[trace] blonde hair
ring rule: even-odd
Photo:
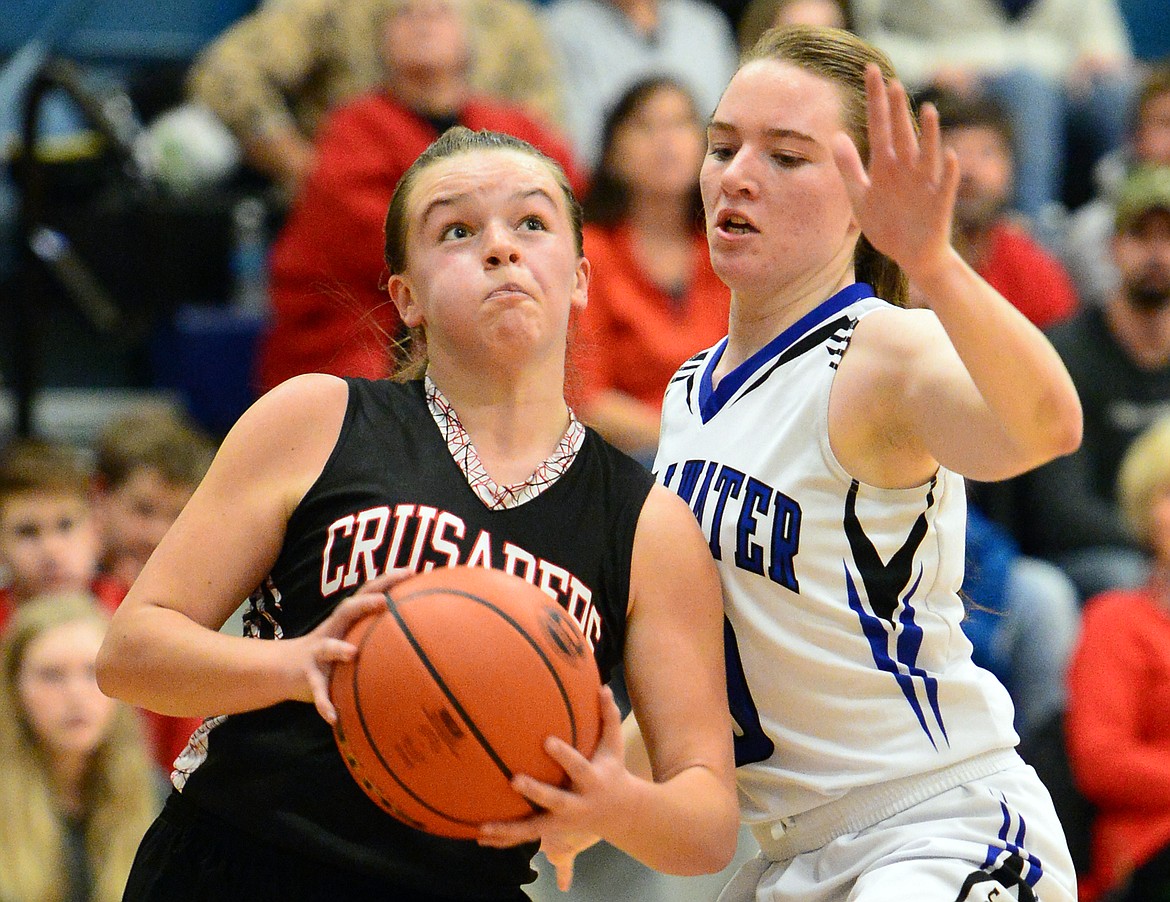
[[[805,25],[791,25],[768,30],[743,57],[743,66],[762,59],[787,63],[828,81],[837,86],[842,106],[842,118],[845,129],[854,142],[863,161],[868,161],[869,152],[865,71],[868,64],[876,63],[887,83],[897,77],[892,64],[884,53],[850,32],[839,29]],[[854,252],[855,277],[859,281],[869,283],[877,296],[900,306],[906,306],[908,295],[907,279],[899,266],[890,258],[876,250],[862,233]]]
[[[1151,515],[1158,495],[1170,490],[1170,415],[1160,419],[1147,428],[1131,445],[1124,456],[1118,475],[1118,497],[1120,506],[1131,528],[1142,543],[1149,548],[1151,537]]]
[[[37,743],[20,700],[17,682],[29,646],[50,629],[76,622],[93,622],[105,629],[109,620],[87,593],[41,595],[19,605],[7,627],[0,649],[0,799],[0,896],[4,902],[59,902],[67,890],[64,830],[52,787],[48,754]],[[159,808],[158,776],[148,756],[135,711],[119,702],[107,733],[93,754],[83,779],[84,847],[91,873],[93,902],[119,902],[138,844]]]

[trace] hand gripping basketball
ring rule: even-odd
[[[513,820],[531,816],[538,808],[511,786],[514,774],[527,774],[546,784],[566,785],[564,767],[546,751],[545,739],[556,736],[588,758],[596,747],[601,726],[598,671],[585,638],[571,617],[547,595],[522,579],[495,570],[459,567],[431,571],[397,583],[387,594],[384,608],[357,621],[344,637],[358,649],[354,659],[335,664],[329,691],[338,716],[333,730],[340,752],[359,786],[381,808],[414,828],[447,837],[475,838],[484,822]]]

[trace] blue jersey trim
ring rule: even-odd
[[[868,283],[859,282],[845,287],[810,311],[768,343],[721,380],[717,388],[712,388],[712,374],[726,348],[727,338],[714,348],[702,371],[699,387],[699,410],[704,424],[710,421],[751,377],[767,362],[783,352],[801,337],[845,308],[860,299],[874,296],[873,289]]]

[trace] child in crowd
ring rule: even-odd
[[[105,608],[112,612],[123,598],[129,585],[112,577],[98,574],[100,539],[91,504],[91,475],[80,451],[66,445],[33,440],[17,440],[0,452],[0,567],[7,580],[0,588],[0,629],[24,601],[44,592],[91,591]]]
[[[7,571],[8,584],[0,588],[0,630],[25,601],[44,592],[91,592],[105,610],[112,613],[123,600],[131,582],[114,573],[100,572],[101,536],[93,503],[93,475],[80,450],[64,444],[22,439],[9,446],[0,457],[0,567]],[[201,719],[170,717],[144,711],[145,723],[159,767],[168,770]]]
[[[72,592],[27,599],[13,615],[0,650],[0,808],[0,897],[7,902],[44,902],[49,899],[82,902],[115,902],[120,899],[137,844],[160,804],[159,784],[132,709],[101,694],[94,675],[94,662],[109,620],[90,593]]]
[[[180,512],[209,467],[215,452],[214,440],[179,411],[166,406],[138,408],[109,421],[96,440],[96,503],[103,546],[102,571],[128,585],[135,580],[149,556]]]

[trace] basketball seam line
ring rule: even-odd
[[[388,591],[384,593],[388,612],[392,614],[403,634],[444,695],[456,710],[466,726],[503,775],[510,781],[513,774],[452,693],[408,627],[397,608],[398,604],[419,596],[434,594],[438,591],[429,589],[409,594],[397,602]],[[572,744],[576,744],[577,730],[575,714],[559,674],[546,654],[530,637],[521,624],[497,606],[483,598],[462,590],[445,588],[444,593],[457,595],[484,605],[502,618],[524,638],[544,663],[560,694],[569,720]],[[440,810],[420,797],[406,785],[386,760],[368,728],[360,702],[360,692],[355,667],[353,685],[356,713],[367,742],[386,772],[416,802],[434,814],[453,823],[469,826],[479,826],[474,822],[468,821]],[[521,796],[534,813],[541,810],[529,800]],[[371,629],[363,636],[362,645],[368,639]]]
[[[577,740],[577,728],[575,712],[559,673],[549,657],[539,645],[533,641],[523,626],[505,611],[486,599],[464,590],[449,588],[420,590],[405,596],[399,601],[394,601],[387,592],[388,609],[393,601],[395,617],[406,631],[402,620],[397,613],[396,606],[414,597],[442,592],[463,597],[481,604],[497,614],[516,630],[519,635],[529,644],[545,665],[559,692],[569,721],[570,733],[570,742],[575,748]],[[486,744],[486,738],[476,731],[476,735]],[[511,777],[511,772],[504,766],[503,771]],[[429,659],[426,659],[427,667],[431,670]],[[461,708],[460,713],[467,717]],[[469,723],[470,727],[475,730],[474,726]],[[437,681],[439,675],[434,674]],[[447,688],[443,685],[444,693]],[[453,698],[452,703],[457,704]]]
[[[385,759],[368,726],[360,701],[360,694],[358,680],[358,668],[354,667],[352,680],[355,712],[368,744],[388,775],[398,784],[400,788],[419,804],[436,815],[450,821],[468,826],[476,826],[475,824],[455,818],[438,810],[414,793],[403,781]],[[359,654],[375,627],[376,622],[364,633],[359,650]],[[388,806],[396,807],[379,792],[378,794]],[[417,819],[411,818],[421,829],[422,825]],[[389,597],[387,593],[387,602],[389,607]],[[406,817],[411,816],[403,812]]]

